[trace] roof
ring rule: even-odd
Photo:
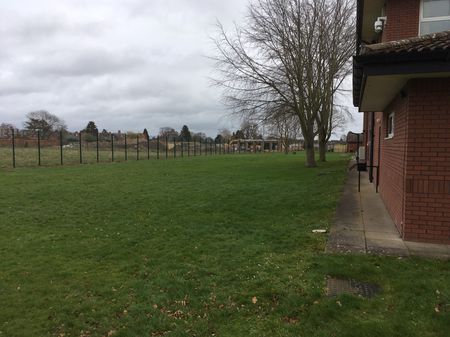
[[[368,45],[363,45],[361,50],[360,55],[371,55],[407,53],[420,53],[426,51],[446,50],[450,50],[450,31],[441,32],[427,35],[402,40]]]
[[[436,33],[402,40],[373,44],[366,44],[361,47],[360,54],[354,57],[353,86],[353,97],[355,106],[359,106],[361,95],[364,90],[365,77],[368,76],[396,74],[408,74],[449,72],[450,62],[450,31]]]

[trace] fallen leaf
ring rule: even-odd
[[[337,305],[340,307],[342,307],[342,305],[340,301],[336,301]]]
[[[289,324],[295,325],[294,324],[298,323],[298,319],[296,318],[286,316],[282,318],[283,321]]]
[[[253,296],[255,297],[252,297],[252,303],[255,304],[256,304],[258,300],[257,301],[257,297]]]

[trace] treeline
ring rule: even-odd
[[[94,142],[98,138],[108,141],[112,134],[115,139],[120,139],[126,135],[134,139],[138,134],[147,139],[155,139],[158,137],[162,140],[166,139],[171,140],[190,142],[190,141],[205,142],[228,143],[233,140],[244,139],[253,139],[276,138],[279,136],[274,132],[268,134],[264,137],[257,123],[245,121],[241,124],[239,129],[232,132],[226,128],[219,129],[216,136],[212,137],[207,135],[203,132],[193,132],[187,125],[183,125],[179,131],[172,127],[161,127],[157,135],[152,135],[145,129],[141,132],[122,131],[112,132],[104,128],[100,130],[95,121],[89,121],[84,129],[72,132],[68,130],[66,123],[59,117],[45,110],[39,110],[25,114],[27,115],[22,130],[9,123],[0,123],[0,138],[11,138],[14,131],[15,137],[38,137],[44,140],[46,139],[59,138],[62,133],[65,143],[78,141],[81,136],[83,141]],[[271,132],[276,130],[269,129]]]

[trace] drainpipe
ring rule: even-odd
[[[374,156],[374,141],[375,137],[374,133],[375,127],[375,112],[371,112],[371,122],[370,139],[371,137],[370,144],[370,158],[369,175],[369,179],[372,184],[373,181],[373,176]]]

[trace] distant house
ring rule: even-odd
[[[332,140],[328,142],[327,147],[328,152],[343,153],[347,152],[347,145],[344,141],[338,140]]]
[[[12,134],[12,129],[10,125],[6,124],[0,124],[0,138],[11,138]],[[18,134],[19,130],[18,129],[14,129],[15,134]]]
[[[407,240],[450,244],[450,0],[357,0],[357,50],[354,58],[353,93],[354,103],[364,115],[364,142],[370,179],[374,184],[378,184],[381,196],[402,237]]]
[[[352,132],[349,132],[346,137],[346,151],[349,153],[356,153],[359,147],[363,145],[365,140],[365,138],[364,133],[357,134]]]

